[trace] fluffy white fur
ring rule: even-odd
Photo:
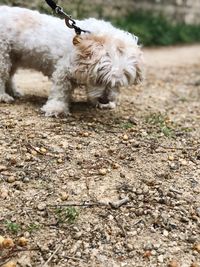
[[[17,94],[13,81],[13,76],[18,68],[30,68],[40,71],[45,75],[52,79],[52,88],[47,103],[41,108],[47,116],[56,116],[60,114],[68,114],[71,95],[75,87],[79,85],[85,85],[87,90],[88,100],[102,108],[114,108],[120,87],[136,84],[142,80],[142,54],[138,45],[136,37],[124,31],[117,29],[107,22],[100,20],[92,19],[88,19],[81,21],[77,21],[77,26],[90,31],[92,34],[83,34],[77,37],[72,29],[67,28],[64,21],[60,19],[23,8],[2,6],[0,8],[0,102],[12,102]]]

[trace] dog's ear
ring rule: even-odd
[[[83,38],[79,35],[76,35],[73,39],[73,43],[75,46],[81,43],[82,39]]]
[[[143,68],[139,65],[137,65],[136,68],[136,74],[135,81],[135,85],[140,84],[144,79]]]
[[[139,55],[136,67],[136,72],[135,83],[136,85],[141,83],[144,79],[144,62],[143,53],[141,52],[139,52]]]

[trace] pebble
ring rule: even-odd
[[[60,197],[62,201],[66,201],[69,197],[69,196],[66,192],[62,192],[60,196]]]
[[[0,248],[2,247],[3,241],[6,239],[2,236],[0,236]]]
[[[156,250],[152,250],[151,252],[152,256],[155,256],[157,254]]]
[[[10,183],[14,183],[16,181],[16,177],[12,176],[10,176],[7,178],[7,182]]]
[[[24,183],[29,183],[30,181],[31,180],[27,177],[26,176],[23,180]]]
[[[32,150],[31,153],[33,156],[37,156],[38,153],[36,152],[38,151]]]
[[[24,237],[20,237],[17,242],[18,245],[22,247],[23,247],[27,246],[28,242],[28,240]]]
[[[169,165],[170,169],[175,170],[179,169],[178,168],[178,165],[174,163],[170,163]]]
[[[158,258],[157,258],[159,263],[163,263],[164,262],[164,258],[163,255],[159,255]]]
[[[9,194],[8,195],[8,190],[4,188],[2,188],[0,194],[0,195],[2,199],[6,199],[7,198]]]
[[[107,169],[103,168],[99,170],[99,174],[102,175],[102,176],[107,174]]]
[[[168,263],[168,267],[179,267],[180,266],[178,262],[176,260],[172,260]]]
[[[117,169],[121,166],[117,163],[113,163],[112,166],[113,169]]]
[[[164,229],[163,234],[165,237],[168,237],[169,233],[166,229],[165,231]]]
[[[128,252],[131,252],[134,248],[132,244],[129,243],[126,245]]]
[[[79,150],[82,149],[82,145],[80,144],[78,144],[76,148]]]
[[[47,152],[46,148],[41,147],[40,149],[40,153],[41,152],[45,154]]]
[[[2,243],[2,247],[6,249],[8,249],[14,247],[14,243],[12,239],[10,238],[5,238]]]
[[[5,264],[1,266],[3,267],[16,267],[17,266],[15,262],[14,261],[10,261]]]
[[[170,161],[174,161],[174,159],[175,159],[173,155],[169,155],[168,158]]]
[[[193,246],[193,249],[199,253],[200,253],[200,243],[196,244]]]
[[[8,170],[7,169],[7,167],[3,165],[0,165],[0,172]]]
[[[44,211],[46,208],[46,204],[44,203],[39,203],[37,207],[38,210],[40,211]]]
[[[179,161],[182,166],[186,166],[187,165],[187,161],[184,159],[179,159]]]
[[[126,134],[123,136],[123,140],[126,141],[129,139],[128,135]]]
[[[200,208],[199,206],[196,210],[198,216],[200,217]]]
[[[152,257],[152,254],[150,250],[148,250],[144,252],[143,257],[146,258],[150,258],[151,255]]]
[[[89,133],[87,132],[83,132],[82,135],[84,137],[89,137]]]
[[[63,161],[60,157],[59,159],[57,159],[58,164],[59,163],[63,163]]]
[[[199,263],[197,262],[193,262],[190,267],[200,267]]]
[[[80,232],[75,233],[74,237],[73,238],[77,240],[79,240],[81,238],[82,234],[81,230]]]

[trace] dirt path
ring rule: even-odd
[[[18,262],[17,267],[33,267],[48,266],[69,267],[73,266],[86,267],[162,267],[172,266],[189,267],[199,266],[200,262],[200,130],[200,45],[181,47],[145,50],[146,66],[146,80],[141,87],[127,89],[122,92],[121,105],[114,111],[101,111],[88,106],[76,95],[72,110],[72,116],[67,118],[45,118],[40,112],[40,108],[44,102],[45,98],[25,96],[11,105],[0,104],[0,235],[12,237],[15,243],[22,235],[28,240],[27,251],[13,253],[6,250],[0,250],[0,265],[9,258]],[[28,71],[19,71],[15,79],[25,94],[47,95],[50,85],[47,79],[40,74]],[[115,203],[128,198],[129,202],[115,209],[108,202]],[[168,265],[173,258],[177,265]],[[88,202],[95,204],[88,207]]]

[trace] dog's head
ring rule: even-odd
[[[76,49],[75,70],[75,74],[78,81],[86,84],[90,88],[94,95],[94,97],[100,97],[105,90],[117,90],[122,87],[140,83],[142,80],[142,53],[135,39],[131,41],[130,37],[126,39],[114,37],[107,34],[96,35],[92,34],[86,34],[74,37],[73,42]]]

